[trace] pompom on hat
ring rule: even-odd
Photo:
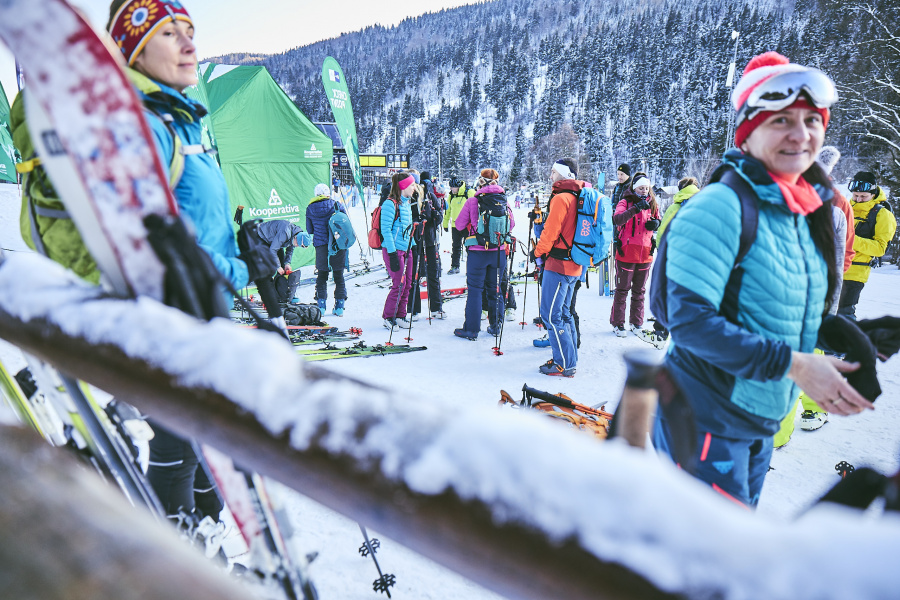
[[[768,81],[778,76],[790,73],[819,72],[799,64],[790,63],[789,59],[778,53],[770,51],[756,56],[749,61],[741,77],[732,94],[731,100],[734,109],[738,115],[738,121],[735,133],[735,146],[739,148],[750,134],[770,116],[775,112],[761,110],[748,119],[744,115],[743,110],[754,90]],[[830,115],[829,109],[815,106],[803,95],[798,95],[793,103],[784,108],[806,108],[817,111],[822,117],[824,126],[827,127]]]
[[[320,183],[315,186],[314,191],[314,196],[330,196],[330,189],[328,185],[323,183]]]
[[[842,156],[840,152],[835,146],[823,146],[816,160],[822,167],[829,176]]]
[[[111,36],[124,55],[128,66],[133,66],[136,59],[147,43],[170,18],[172,22],[184,21],[193,26],[192,20],[185,7],[178,0],[128,0],[121,5],[109,23],[109,31]]]
[[[476,184],[477,189],[491,185],[496,185],[499,183],[500,175],[495,169],[488,168],[482,170]]]

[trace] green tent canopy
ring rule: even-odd
[[[219,65],[207,63],[200,66],[199,84],[186,90],[187,95],[203,103],[210,112],[204,119],[204,142],[215,148],[228,186],[232,209],[243,204],[245,221],[255,218],[287,220],[298,224],[305,230],[305,211],[317,183],[329,184],[332,155],[332,141],[315,127],[282,90],[264,67]],[[295,250],[292,262],[294,269],[315,263],[315,251],[311,248]]]
[[[17,182],[17,175],[15,169],[15,165],[17,161],[17,153],[13,143],[9,125],[10,115],[10,108],[7,97],[1,84],[0,87],[0,181],[15,183]]]

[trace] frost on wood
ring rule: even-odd
[[[373,469],[423,495],[434,495],[451,490],[463,499],[489,506],[497,522],[514,522],[543,531],[553,540],[574,539],[602,561],[621,563],[664,590],[701,595],[714,590],[727,598],[794,598],[891,597],[900,581],[891,559],[900,553],[900,519],[890,515],[873,520],[852,509],[819,508],[796,523],[775,522],[727,502],[665,461],[614,442],[599,443],[538,415],[488,406],[448,407],[339,380],[308,379],[293,349],[276,336],[223,321],[206,324],[146,299],[135,301],[111,300],[38,255],[13,255],[0,263],[0,309],[26,321],[39,318],[55,323],[68,334],[119,347],[132,356],[164,369],[185,385],[213,389],[252,413],[273,435],[288,434],[291,444],[300,450],[315,448],[355,461],[361,468]],[[842,567],[838,577],[799,578],[834,560],[837,551]]]

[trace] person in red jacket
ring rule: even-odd
[[[626,190],[616,207],[613,217],[613,224],[618,230],[619,243],[616,248],[616,286],[610,320],[617,336],[626,337],[625,321],[626,301],[629,291],[631,292],[630,329],[639,336],[644,320],[644,302],[646,283],[650,270],[653,235],[660,223],[659,208],[648,177],[641,173],[635,175],[630,189]]]

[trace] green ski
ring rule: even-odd
[[[326,344],[326,348],[310,350],[299,350],[298,352],[306,361],[314,361],[355,357],[383,356],[390,354],[399,354],[417,351],[426,350],[426,346],[392,345],[388,346],[379,344],[374,346],[368,346],[362,341],[347,347],[336,347]]]

